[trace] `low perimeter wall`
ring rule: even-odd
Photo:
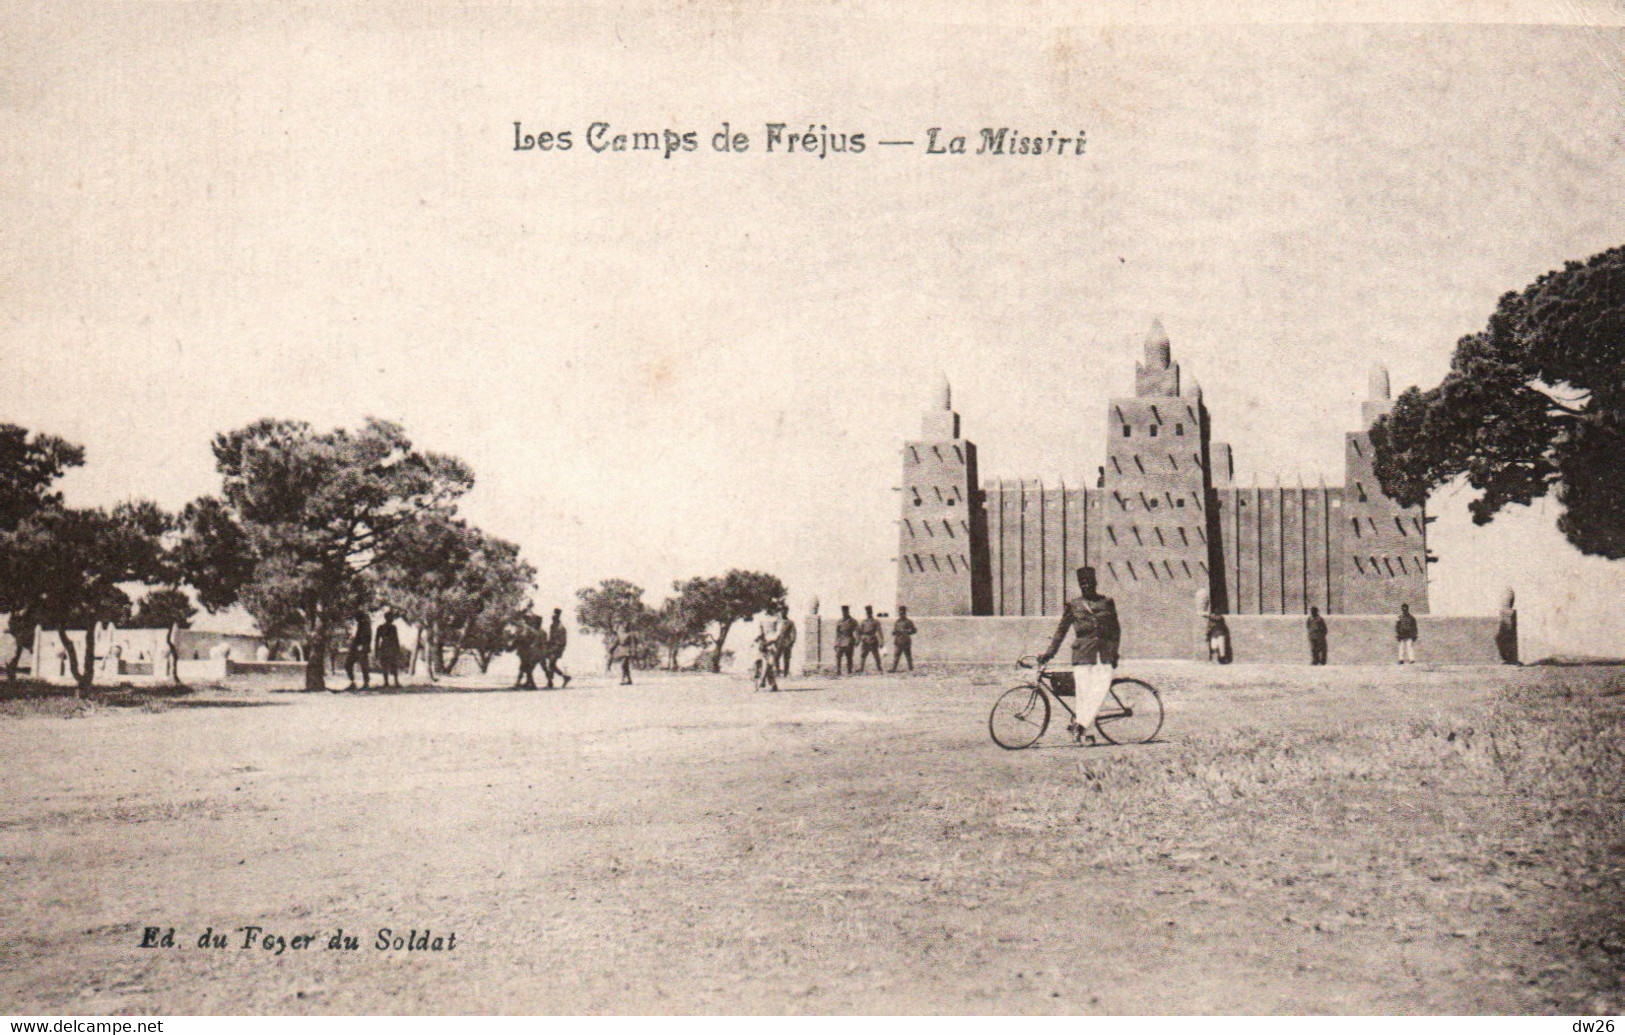
[[[1498,616],[1417,616],[1418,638],[1415,649],[1417,663],[1450,664],[1501,664],[1496,642]],[[1308,663],[1310,654],[1304,616],[1249,615],[1226,616],[1234,662]],[[1395,615],[1327,615],[1328,664],[1394,664],[1398,658],[1394,633]],[[1198,657],[1206,659],[1205,644]]]
[[[915,664],[1006,664],[1023,655],[1040,653],[1047,647],[1058,623],[1057,617],[924,617],[915,619],[918,630],[913,642]],[[1498,616],[1417,616],[1419,631],[1416,654],[1418,664],[1499,664],[1501,660],[1496,643]],[[1309,663],[1309,650],[1304,616],[1254,615],[1226,615],[1233,663]],[[1327,616],[1329,664],[1395,664],[1397,654],[1394,633],[1395,615],[1331,615]],[[810,671],[833,665],[832,622],[820,623],[817,616],[808,616],[799,650],[805,650],[804,664]],[[1206,661],[1206,619],[1192,614],[1189,659]],[[1136,652],[1132,629],[1124,631],[1123,652],[1125,659],[1144,659],[1152,656]],[[890,625],[887,621],[886,663],[891,663]],[[1070,637],[1058,657],[1070,660]]]

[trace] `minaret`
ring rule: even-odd
[[[898,563],[898,605],[908,607],[912,616],[967,616],[986,611],[987,562],[986,521],[981,507],[975,445],[961,437],[959,415],[953,411],[951,387],[943,376],[922,419],[921,439],[904,443]]]
[[[1367,430],[1382,416],[1391,410],[1392,404],[1389,374],[1386,366],[1380,363],[1374,363],[1370,369],[1368,375],[1368,397],[1362,404],[1362,418]]]
[[[1124,623],[1124,650],[1143,657],[1183,657],[1189,653],[1191,600],[1198,590],[1211,589],[1208,509],[1211,484],[1207,470],[1206,425],[1198,391],[1181,395],[1179,366],[1172,359],[1169,338],[1159,321],[1154,321],[1145,339],[1143,362],[1136,365],[1135,396],[1110,399],[1108,407],[1105,480],[1101,496],[1101,548],[1098,574],[1101,591],[1115,598]]]
[[[1369,429],[1375,421],[1392,409],[1390,380],[1386,366],[1374,364],[1368,374],[1368,397],[1362,404],[1362,429],[1346,434],[1345,483],[1338,529],[1342,539],[1340,611],[1353,614],[1394,614],[1404,602],[1415,614],[1428,613],[1426,519],[1423,508],[1402,508],[1383,492],[1374,471],[1374,458]]]
[[[1179,396],[1179,366],[1172,362],[1170,340],[1159,319],[1154,319],[1144,342],[1144,362],[1136,365],[1136,396],[1156,395],[1167,396]]]
[[[922,438],[929,441],[942,440],[956,440],[960,438],[960,417],[952,408],[952,392],[950,383],[944,373],[940,378],[933,400],[934,405],[926,412],[922,420]]]

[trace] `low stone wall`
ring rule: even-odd
[[[915,664],[1009,664],[1024,655],[1046,650],[1059,620],[1053,617],[931,617],[914,619],[918,628],[913,644]],[[1495,616],[1423,616],[1418,616],[1419,636],[1416,651],[1418,664],[1500,664],[1495,638],[1500,620]],[[1229,615],[1225,618],[1231,634],[1232,663],[1308,663],[1310,657],[1304,616]],[[1393,616],[1389,615],[1327,615],[1329,664],[1392,664],[1397,660]],[[797,652],[806,672],[833,667],[832,621],[820,629],[817,617],[806,618]],[[1206,661],[1205,617],[1191,614],[1188,659]],[[1135,652],[1132,633],[1124,638],[1124,659],[1143,660],[1150,656]],[[1070,659],[1070,638],[1059,656],[1064,661]],[[888,622],[887,666],[892,660]]]
[[[1499,664],[1501,660],[1495,642],[1499,621],[1498,616],[1418,616],[1417,663],[1452,664]],[[1304,616],[1255,615],[1225,616],[1231,637],[1232,662],[1309,663],[1309,648]],[[1394,633],[1395,615],[1327,615],[1329,664],[1394,664],[1398,658]],[[1192,655],[1205,660],[1206,646]]]
[[[305,662],[296,660],[278,661],[242,661],[234,659],[226,659],[225,670],[227,677],[240,674],[249,675],[290,675],[301,676],[306,667]]]

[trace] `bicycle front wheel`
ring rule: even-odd
[[[1112,744],[1139,744],[1148,742],[1155,738],[1163,722],[1163,709],[1159,694],[1154,687],[1140,680],[1126,677],[1114,679],[1094,723],[1101,736]]]
[[[989,716],[989,731],[994,742],[1006,750],[1019,750],[1030,746],[1042,737],[1050,718],[1050,707],[1047,697],[1038,686],[1030,684],[1009,689],[996,702]]]

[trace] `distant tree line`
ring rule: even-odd
[[[399,425],[370,418],[360,429],[320,433],[302,421],[264,420],[215,437],[212,447],[222,487],[173,514],[140,499],[108,508],[70,508],[55,485],[64,473],[85,463],[84,449],[54,436],[0,423],[0,609],[18,646],[8,662],[8,678],[14,679],[23,644],[37,626],[57,633],[78,691],[93,685],[98,625],[167,628],[173,658],[176,632],[194,618],[193,598],[211,613],[241,604],[265,637],[303,644],[306,689],[324,689],[327,657],[344,643],[354,613],[370,606],[388,606],[418,628],[431,678],[470,653],[484,666],[509,645],[516,625],[530,609],[535,573],[514,544],[490,535],[458,516],[457,503],[474,485],[473,473],[460,459],[415,448]],[[125,589],[133,584],[150,588],[137,604]],[[68,633],[83,632],[83,658]]]
[[[643,601],[644,589],[622,579],[609,579],[578,592],[577,624],[585,631],[603,636],[608,647],[631,632],[638,649],[634,662],[643,667],[662,666],[671,670],[678,670],[680,652],[690,648],[701,648],[700,660],[711,672],[719,672],[732,626],[745,622],[762,613],[783,608],[787,589],[774,575],[735,569],[719,577],[697,577],[673,582],[673,593],[654,609]]]

